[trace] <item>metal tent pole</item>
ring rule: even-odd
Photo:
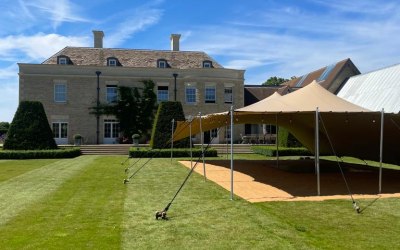
[[[315,121],[315,165],[317,177],[317,191],[319,197],[320,195],[320,172],[319,153],[319,109],[317,106],[316,110]]]
[[[190,123],[189,124],[190,140],[190,155],[191,169],[193,166],[192,147],[192,123],[193,119],[190,115],[189,120]]]
[[[276,145],[276,149],[277,162],[276,164],[278,168],[279,166],[279,145],[278,147],[279,139],[279,133],[278,118],[278,113],[276,113],[276,139],[275,143]]]
[[[384,109],[382,109],[381,114],[381,123],[380,140],[380,157],[379,174],[379,193],[383,192],[382,191],[382,170],[383,152],[383,141],[384,123]]]
[[[173,140],[174,126],[174,119],[172,119],[171,124],[172,122],[171,131],[171,160],[172,162],[173,154]]]
[[[202,115],[200,111],[199,114],[200,122],[199,120],[200,130],[201,142],[202,154],[203,170],[204,179],[207,180],[206,173],[205,159],[204,154],[205,154],[204,149],[204,137],[202,129]]]
[[[231,134],[230,138],[231,138],[230,143],[231,149],[230,147],[231,160],[230,158],[231,175],[231,195],[230,199],[232,200],[234,199],[233,192],[233,173],[234,175],[233,168],[233,107],[232,105],[230,109],[231,115],[231,125],[230,123],[231,129]]]

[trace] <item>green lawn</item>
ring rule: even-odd
[[[229,200],[229,192],[209,181],[205,182],[203,177],[194,173],[170,208],[167,221],[154,220],[155,211],[163,209],[171,199],[188,173],[188,169],[169,159],[154,159],[132,178],[128,184],[123,184],[125,166],[120,164],[125,158],[121,156],[81,156],[74,159],[20,161],[16,160],[0,161],[0,223],[1,249],[214,249],[398,249],[398,235],[400,235],[400,205],[398,199],[359,200],[363,212],[359,214],[355,213],[349,200],[342,200],[315,202],[271,202],[252,204],[237,198],[234,202]],[[144,160],[132,168],[134,172],[141,164]],[[237,156],[247,158],[251,156]]]

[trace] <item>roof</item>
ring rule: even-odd
[[[245,106],[250,105],[268,97],[272,95],[277,92],[278,94],[283,95],[289,92],[289,90],[288,86],[275,86],[255,85],[245,85],[244,88],[244,96]]]
[[[157,62],[159,59],[163,59],[167,61],[168,67],[182,69],[199,68],[203,68],[203,61],[211,61],[213,68],[223,68],[220,64],[204,52],[188,51],[178,51],[156,50],[145,50],[125,49],[103,48],[79,47],[66,47],[43,62],[42,64],[57,64],[57,60],[58,56],[67,56],[73,65],[100,66],[107,66],[107,58],[116,58],[122,67],[151,68],[157,68]]]
[[[336,80],[342,80],[338,79],[340,74],[350,74],[349,76],[360,74],[360,72],[349,58],[340,61],[332,64],[311,72],[299,77],[293,79],[283,84],[287,85],[291,88],[301,88],[309,84],[314,80],[318,82],[326,89],[333,93],[336,93],[337,89],[341,87],[343,81],[338,83]],[[347,66],[351,69],[350,72],[344,71]],[[345,76],[343,80],[347,80],[348,76]]]
[[[367,73],[351,77],[339,92],[338,96],[358,105],[376,111],[380,111],[383,107],[385,112],[400,113],[400,104],[399,100],[400,94],[400,64],[399,64]]]
[[[238,112],[300,112],[309,111],[314,112],[318,108],[320,112],[368,112],[369,110],[356,105],[336,96],[322,87],[315,81],[314,81],[305,87],[298,90],[292,93],[282,96],[277,95],[271,96],[256,103],[236,110]]]

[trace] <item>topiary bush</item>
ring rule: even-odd
[[[172,143],[170,142],[171,136],[171,128],[172,122],[171,124],[172,119],[175,119],[175,122],[180,121],[184,121],[185,119],[181,103],[179,102],[161,102],[158,109],[153,126],[152,134],[150,143],[150,147],[155,149],[170,148]],[[186,138],[179,141],[173,143],[174,148],[189,148],[189,138]],[[175,126],[176,129],[176,123]]]
[[[42,103],[35,101],[21,101],[9,129],[3,147],[4,149],[15,150],[30,150],[53,149],[57,149],[57,146],[54,140],[52,131],[49,125]]]

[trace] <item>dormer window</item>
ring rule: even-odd
[[[108,59],[107,57],[107,66],[116,67],[116,66],[120,66],[120,64],[117,58],[113,57],[109,57]]]
[[[68,57],[66,56],[58,56],[57,60],[57,64],[61,65],[65,65],[70,64],[70,61]]]
[[[207,60],[205,61],[203,61],[203,68],[212,68],[212,62]]]
[[[167,68],[167,64],[168,65],[166,60],[164,59],[159,59],[157,62],[157,67],[160,68]]]

